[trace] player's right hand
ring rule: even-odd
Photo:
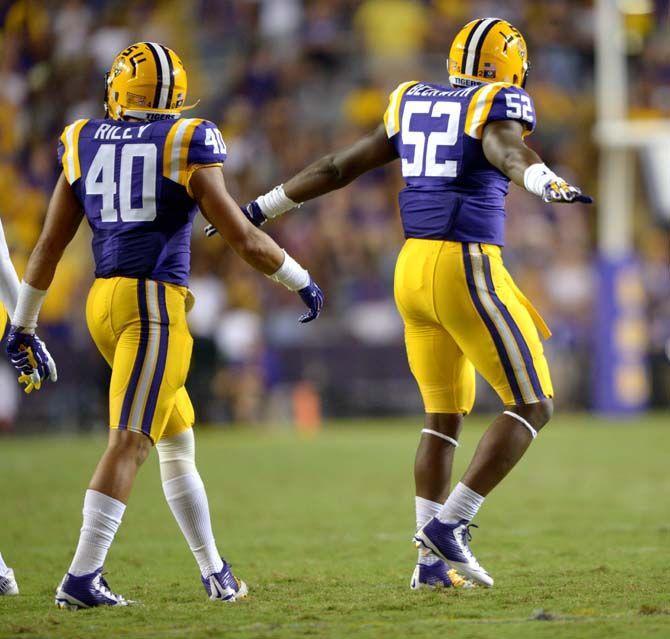
[[[24,332],[23,328],[12,325],[8,334],[6,350],[12,365],[19,374],[18,382],[24,386],[24,390],[27,394],[40,389],[43,381],[50,378],[53,382],[57,381],[57,369],[54,361],[41,339],[33,332]]]
[[[307,323],[312,321],[318,317],[323,307],[325,298],[323,292],[310,276],[310,281],[307,286],[297,291],[302,300],[308,308],[308,312],[300,316],[299,321],[301,323]]]
[[[261,227],[268,219],[262,212],[259,205],[256,201],[252,201],[245,206],[240,208],[247,219],[256,227]],[[204,228],[204,234],[208,237],[212,237],[218,233],[217,229],[211,224]]]
[[[571,185],[561,178],[557,177],[544,186],[542,198],[545,203],[573,203],[578,202],[590,204],[594,200],[589,196],[583,195],[580,188]]]
[[[257,227],[261,227],[268,219],[261,209],[260,206],[256,200],[254,200],[246,205],[245,207],[241,207],[242,211],[247,218],[253,225]]]

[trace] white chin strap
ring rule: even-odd
[[[437,431],[428,428],[424,428],[421,432],[427,434],[437,437],[458,448],[459,444],[457,440]]]
[[[523,425],[530,433],[533,439],[537,438],[538,433],[528,421],[519,415],[511,411],[507,410],[503,412],[503,414],[513,418]]]

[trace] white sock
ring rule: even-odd
[[[455,523],[461,520],[471,521],[477,513],[483,503],[485,498],[469,488],[464,484],[459,482],[450,495],[437,516],[440,521],[444,523]]]
[[[0,577],[4,576],[9,573],[9,568],[4,561],[1,552],[0,555]]]
[[[442,506],[439,502],[436,502],[417,496],[415,498],[416,522],[416,529],[417,531],[433,517],[437,516]],[[424,565],[431,565],[441,560],[429,550],[421,547],[418,551],[418,556],[417,563]]]
[[[103,566],[107,554],[119,527],[126,507],[123,503],[105,494],[90,489],[86,491],[83,510],[83,524],[77,548],[69,570],[72,575],[79,576],[91,573]]]
[[[176,520],[199,566],[201,573],[204,577],[221,571],[223,567],[223,562],[217,548],[212,529],[208,501],[204,485],[199,475],[196,471],[163,482],[163,488],[167,501]]]

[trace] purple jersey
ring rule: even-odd
[[[82,205],[93,233],[92,245],[98,279],[119,276],[142,279],[149,279],[187,286],[190,270],[190,244],[192,224],[197,209],[188,187],[194,166],[222,165],[226,158],[226,148],[220,133],[213,123],[200,119],[163,120],[154,122],[130,122],[105,119],[79,120],[65,128],[58,145],[58,158],[65,176]]]
[[[504,199],[508,191],[509,179],[486,160],[481,143],[483,128],[489,122],[500,120],[519,120],[529,133],[535,128],[535,113],[531,98],[523,89],[506,83],[494,83],[460,89],[453,89],[430,83],[408,82],[402,84],[391,94],[384,120],[388,137],[392,140],[401,160],[406,186],[398,195],[405,237],[435,239],[504,245]]]

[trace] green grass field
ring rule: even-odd
[[[479,516],[472,548],[497,581],[492,590],[412,592],[407,588],[416,553],[409,542],[414,524],[411,471],[419,422],[355,422],[330,425],[315,438],[303,438],[288,432],[202,430],[199,434],[199,467],[208,488],[220,548],[250,586],[250,598],[236,605],[217,605],[206,600],[194,562],[162,497],[156,459],[151,458],[143,469],[106,567],[112,588],[143,604],[132,608],[68,612],[53,608],[53,590],[67,567],[77,539],[83,490],[104,444],[103,438],[0,439],[0,549],[15,570],[23,593],[19,598],[0,598],[0,637],[77,637],[396,638],[437,637],[485,639],[567,637],[670,637],[670,418],[658,414],[630,425],[605,423],[587,416],[559,417],[542,433],[518,468],[487,502]],[[466,428],[457,457],[459,471],[463,469],[485,424],[474,417]],[[542,609],[548,620],[535,619]]]

